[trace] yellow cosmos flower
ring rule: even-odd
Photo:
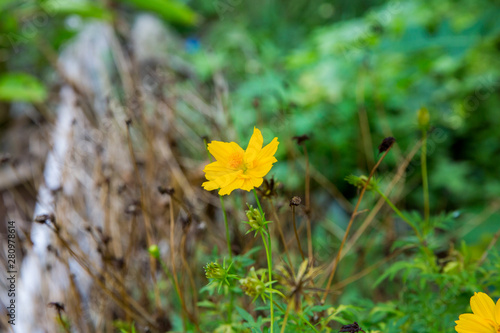
[[[471,298],[470,303],[473,314],[468,313],[460,315],[455,328],[458,333],[500,333],[500,299],[497,301],[496,306],[492,299],[484,293],[480,292],[475,294]]]
[[[249,191],[255,187],[259,187],[263,181],[263,177],[269,172],[272,167],[273,163],[277,161],[274,155],[277,149],[279,143],[276,137],[267,145],[263,148],[263,137],[260,130],[254,127],[254,131],[246,150],[243,150],[236,142],[228,142],[212,141],[208,146],[209,152],[215,157],[216,161],[207,165],[204,170],[207,181],[201,185],[208,191],[220,189],[219,195],[227,195],[236,189],[241,189]]]

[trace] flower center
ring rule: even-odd
[[[236,169],[241,167],[243,163],[243,154],[237,152],[233,152],[229,157],[229,161],[228,161],[230,168]]]

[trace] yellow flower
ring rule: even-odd
[[[455,328],[458,333],[496,333],[500,332],[500,299],[497,301],[496,306],[493,300],[487,295],[484,293],[480,292],[475,294],[471,298],[470,303],[473,314],[468,313],[460,315]]]
[[[204,170],[207,181],[201,185],[208,191],[220,189],[219,194],[222,195],[230,194],[234,189],[241,189],[249,191],[255,187],[259,187],[263,181],[263,177],[269,172],[272,167],[273,163],[277,161],[274,155],[277,149],[279,143],[276,137],[267,145],[263,148],[263,137],[260,131],[254,127],[254,131],[247,148],[245,151],[235,142],[228,142],[212,141],[208,146],[209,152],[215,157],[216,161],[207,165]]]

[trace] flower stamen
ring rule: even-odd
[[[242,154],[238,152],[233,152],[229,157],[229,167],[235,169],[237,169],[241,167],[243,160],[243,154]]]

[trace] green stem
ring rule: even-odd
[[[268,265],[268,270],[269,280],[271,283],[269,287],[270,289],[270,314],[271,318],[270,325],[270,332],[273,333],[274,331],[274,322],[273,299],[272,275],[272,254],[271,233],[267,229],[268,236],[268,240],[267,242],[265,238],[262,229],[260,232],[265,248]],[[260,213],[265,220],[263,211],[259,200],[255,188],[253,190],[257,204],[259,208]],[[269,247],[267,243],[269,241]],[[266,224],[266,228],[268,228],[267,226]]]
[[[229,324],[232,323],[232,314],[233,310],[234,296],[232,290],[231,292],[231,288],[229,288],[230,300],[228,312],[228,322]]]
[[[416,235],[421,242],[423,242],[423,239],[419,231],[416,227],[414,223],[411,221],[405,216],[402,213],[390,200],[378,187],[375,187],[375,191],[381,196],[394,211],[397,215],[407,223],[414,231]]]
[[[402,213],[378,187],[375,187],[375,191],[381,196],[394,211],[397,215],[407,223],[414,231],[421,244],[424,251],[428,257],[429,261],[431,262],[433,267],[435,267],[434,256],[431,250],[427,246],[423,237],[417,228],[416,225],[405,216]]]
[[[230,238],[228,222],[227,218],[227,214],[225,209],[224,202],[222,195],[219,195],[224,218],[225,225],[226,237],[228,252],[230,260],[231,262],[232,260],[232,255]]]
[[[175,288],[175,290],[178,296],[180,301],[182,302],[181,297],[181,295],[177,286],[174,281],[173,275],[171,273],[166,264],[161,258],[157,258],[164,272],[171,281],[171,283]]]
[[[422,143],[421,158],[422,178],[423,186],[424,208],[424,217],[426,225],[430,224],[429,223],[430,208],[429,207],[429,190],[427,170],[426,155],[427,157],[427,132],[424,128],[422,131]]]

